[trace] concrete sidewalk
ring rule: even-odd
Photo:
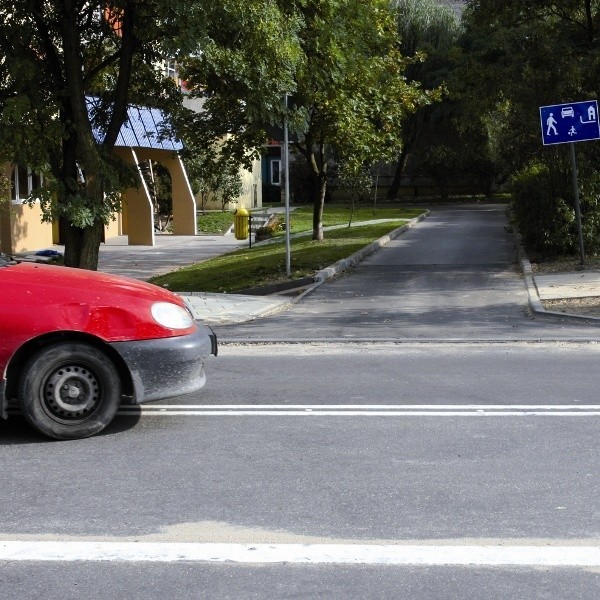
[[[541,300],[549,300],[571,298],[578,298],[595,297],[600,296],[600,272],[572,272],[549,274],[535,274],[534,278],[538,293]]]
[[[524,276],[529,298],[529,307],[535,315],[593,322],[600,322],[600,317],[593,316],[588,314],[574,314],[549,310],[544,307],[543,301],[594,298],[600,298],[600,271],[581,271],[547,274],[534,273],[530,263],[524,252],[523,248],[519,245],[519,255],[521,268]]]

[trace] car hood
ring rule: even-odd
[[[119,276],[81,269],[35,263],[22,262],[4,267],[10,272],[6,274],[10,280],[21,280],[32,286],[44,286],[46,298],[53,293],[61,297],[61,301],[72,301],[101,302],[108,299],[112,304],[116,300],[115,296],[119,296],[144,298],[149,301],[160,301],[173,302],[183,306],[183,300],[174,293],[149,283]]]
[[[152,317],[152,306],[157,302],[167,302],[185,307],[184,299],[173,293],[154,285],[128,278],[79,269],[33,263],[17,263],[0,267],[0,313],[4,322],[5,336],[9,330],[14,336],[33,337],[56,331],[75,331],[88,333],[109,342],[139,339],[150,339],[185,335],[197,329],[195,323],[184,329],[171,329],[160,324]]]

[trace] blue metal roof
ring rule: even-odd
[[[167,120],[164,113],[160,109],[131,105],[127,108],[127,117],[120,130],[115,146],[120,147],[148,148],[175,151],[182,150],[183,146],[182,142],[169,134],[165,124]],[[99,102],[98,98],[87,97],[88,110],[91,114]],[[97,126],[94,130],[94,136],[100,144],[104,138],[104,132]]]

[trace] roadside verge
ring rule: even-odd
[[[530,262],[527,256],[519,233],[515,232],[514,234],[516,242],[519,263],[523,274],[528,294],[528,302],[530,311],[536,316],[543,318],[559,319],[600,325],[600,318],[587,315],[579,315],[565,312],[551,311],[546,309],[541,300],[539,290],[535,280],[535,276]]]
[[[248,322],[283,310],[301,300],[326,281],[356,265],[428,216],[430,211],[424,213],[416,217],[349,256],[319,271],[312,276],[298,280],[245,290],[234,294],[199,292],[178,292],[186,301],[195,316],[210,324],[230,324]],[[296,295],[283,295],[288,293]]]

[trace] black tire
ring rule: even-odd
[[[63,440],[89,437],[103,430],[113,420],[121,400],[121,382],[119,374],[113,363],[104,353],[89,345],[77,342],[68,342],[51,345],[40,350],[27,361],[21,373],[18,394],[21,409],[28,422],[47,437]]]

